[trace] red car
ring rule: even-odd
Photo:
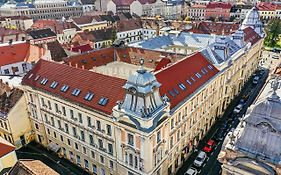
[[[209,139],[206,146],[203,148],[203,151],[208,153],[212,151],[214,146],[215,146],[215,141],[210,139]]]

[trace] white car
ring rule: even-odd
[[[206,159],[207,158],[207,154],[203,151],[200,151],[200,152],[194,161],[194,165],[197,167],[201,167]]]
[[[192,167],[190,168],[186,171],[184,175],[197,175],[198,171],[194,168]]]
[[[253,84],[258,84],[259,78],[260,80],[259,76],[255,76],[253,80]]]
[[[241,109],[242,111],[243,105],[244,104],[240,104],[236,106],[233,112],[237,114],[240,113]]]

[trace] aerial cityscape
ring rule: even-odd
[[[0,5],[0,175],[281,175],[281,1],[225,0],[1,0]]]

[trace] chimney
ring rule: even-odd
[[[83,64],[82,67],[83,71],[85,68]]]
[[[78,64],[76,63],[75,62],[75,67],[78,68]]]
[[[70,68],[72,66],[70,61],[69,64]]]

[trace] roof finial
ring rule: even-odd
[[[139,62],[140,64],[140,69],[136,71],[139,73],[144,73],[147,71],[145,70],[143,64],[144,66],[144,59],[142,58],[141,57]]]
[[[272,96],[278,96],[276,92],[277,90],[281,88],[281,82],[280,82],[278,77],[276,77],[271,83],[271,88],[273,89],[273,93]]]

